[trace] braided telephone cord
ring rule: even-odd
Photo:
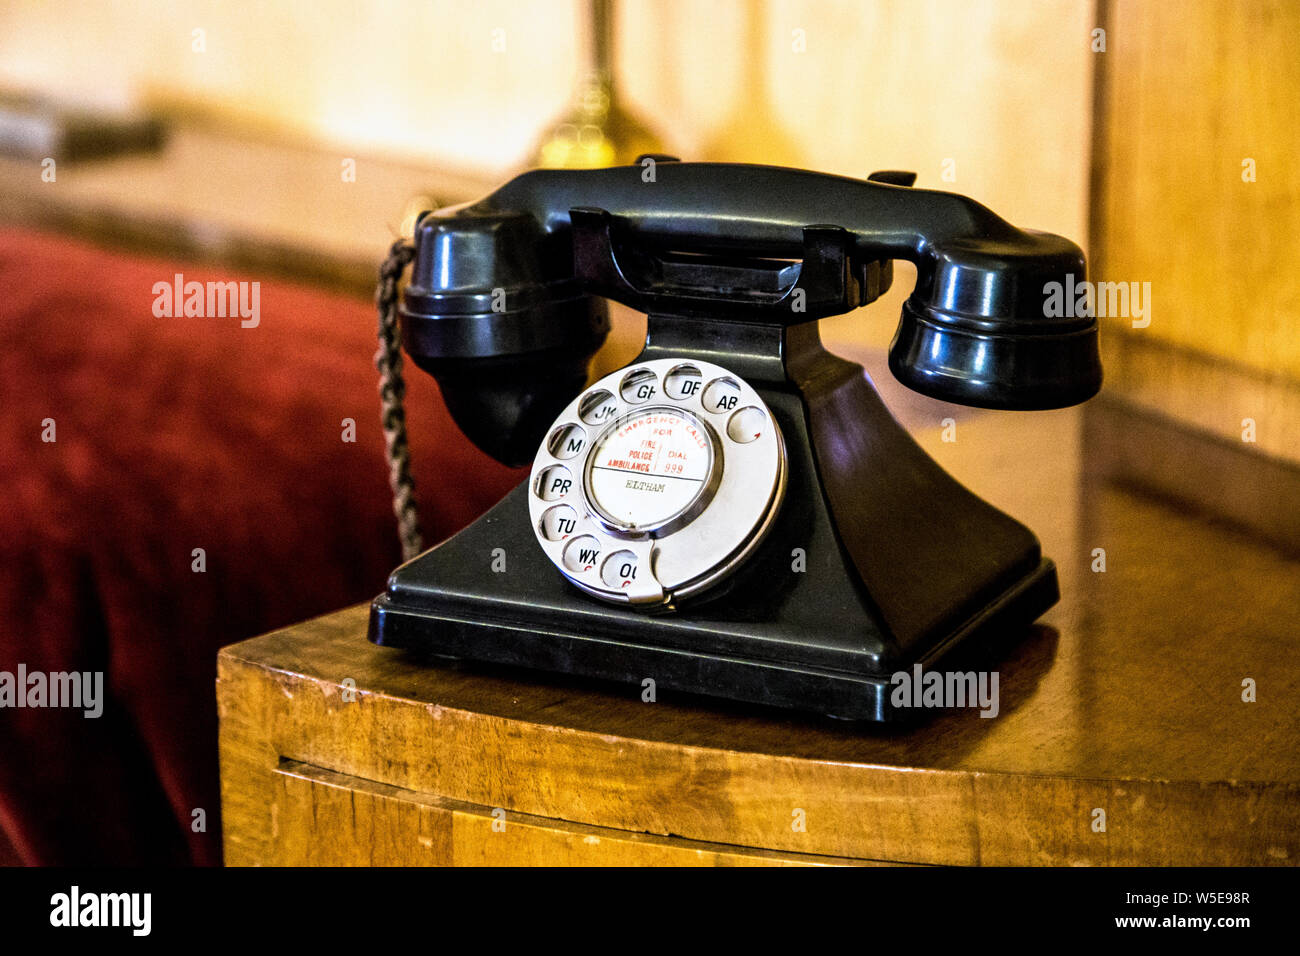
[[[404,561],[413,558],[423,550],[423,541],[414,494],[414,482],[411,475],[404,406],[405,385],[403,377],[403,362],[396,308],[400,278],[405,268],[414,258],[415,248],[408,240],[395,241],[380,268],[376,297],[379,348],[375,356],[375,364],[380,374],[381,419],[385,440],[394,513],[397,519]]]

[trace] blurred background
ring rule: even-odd
[[[546,135],[581,104],[596,58],[598,5],[585,0],[361,3],[345,0],[306,3],[138,2],[121,4],[19,0],[0,11],[0,85],[49,95],[70,106],[131,109],[166,119],[173,134],[162,157],[100,163],[92,170],[70,169],[58,192],[81,190],[71,202],[112,206],[213,234],[314,244],[335,255],[369,262],[397,227],[411,194],[425,191],[444,201],[464,200],[538,161]],[[1091,1],[903,2],[630,0],[610,8],[608,64],[618,106],[652,132],[653,146],[683,158],[802,166],[861,178],[882,167],[916,170],[921,186],[957,190],[981,200],[1012,221],[1086,240],[1095,55],[1088,44],[1097,16]],[[338,156],[358,160],[356,183],[341,182]],[[886,341],[892,330],[881,322],[876,339]]]
[[[1095,414],[1046,413],[1003,455],[926,445],[977,491],[986,472],[1015,473],[1046,436],[1075,450],[1073,470],[1042,481],[1011,509],[1024,516],[1078,507],[1056,493],[1092,460],[1117,479],[1202,508],[1286,548],[1300,548],[1300,517],[1269,505],[1300,488],[1300,274],[1292,267],[1300,225],[1298,4],[1263,0],[995,0],[618,0],[498,0],[217,2],[213,0],[9,0],[0,9],[0,306],[6,397],[2,456],[9,474],[0,494],[16,504],[3,531],[4,667],[39,656],[102,664],[128,718],[91,747],[82,725],[68,725],[63,743],[43,724],[0,715],[0,860],[219,861],[212,658],[215,646],[371,596],[396,560],[373,392],[373,284],[377,261],[420,209],[474,198],[530,165],[623,163],[648,150],[691,159],[794,165],[861,178],[878,169],[916,170],[919,186],[969,194],[1015,224],[1064,234],[1086,248],[1093,280],[1151,283],[1150,324],[1108,318],[1102,331],[1107,383]],[[478,476],[426,499],[430,541],[466,523],[518,479],[457,439],[429,381],[412,379],[412,418],[428,417],[412,446],[439,451],[415,471]],[[915,272],[899,262],[893,292],[871,308],[821,323],[829,347],[865,363],[904,423],[921,431],[978,414],[890,389],[882,358]],[[152,282],[177,273],[263,282],[264,322],[256,340],[234,326],[161,324],[150,312]],[[635,356],[645,321],[623,309],[594,375]],[[191,606],[190,547],[207,533],[216,582]],[[58,811],[67,779],[102,793],[102,812]],[[1179,428],[1181,451],[1151,455],[1153,426]],[[33,444],[45,416],[61,421],[58,449]],[[361,454],[339,446],[338,421],[355,420]],[[157,673],[187,675],[160,691]]]
[[[1288,2],[1199,0],[1170,9],[1142,0],[871,0],[718,0],[623,0],[614,7],[585,0],[380,2],[250,3],[144,0],[115,4],[68,0],[11,0],[0,12],[0,90],[46,96],[63,108],[130,111],[164,120],[171,134],[160,157],[111,160],[65,171],[56,200],[18,166],[4,167],[4,199],[67,203],[82,212],[170,222],[189,243],[281,243],[288,258],[334,257],[355,268],[398,229],[412,196],[460,201],[541,160],[546,135],[581,105],[585,81],[598,64],[607,70],[621,111],[647,127],[657,147],[686,159],[767,162],[861,177],[881,166],[916,170],[920,186],[956,190],[977,198],[1014,223],[1066,234],[1089,249],[1094,268],[1159,282],[1160,319],[1142,337],[1229,358],[1256,371],[1300,374],[1299,291],[1284,269],[1300,186],[1286,167],[1297,143],[1292,116],[1297,93],[1296,6]],[[830,324],[830,338],[888,340],[890,323],[861,323],[854,317]],[[608,9],[604,63],[598,63],[598,11]],[[340,181],[339,156],[359,163],[355,183]],[[1240,175],[1246,158],[1260,171],[1249,185]],[[1254,254],[1227,265],[1245,240]],[[1207,258],[1232,270],[1211,276]]]

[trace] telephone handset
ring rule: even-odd
[[[822,349],[815,320],[866,305],[888,289],[897,257],[915,262],[918,276],[888,355],[891,373],[915,391],[962,404],[1008,409],[1054,408],[1085,401],[1101,387],[1096,322],[1091,316],[1054,318],[1043,309],[1046,283],[1086,277],[1082,252],[1059,235],[1018,230],[967,197],[911,188],[912,174],[887,172],[862,180],[773,167],[653,159],[628,168],[525,173],[476,203],[424,215],[417,224],[411,279],[395,311],[407,355],[436,378],[455,421],[476,444],[504,463],[533,466],[528,480],[471,527],[399,568],[372,607],[371,640],[438,654],[632,681],[654,678],[661,687],[872,720],[897,718],[886,693],[890,673],[919,663],[932,668],[962,652],[993,654],[1058,598],[1055,571],[1028,530],[948,477],[890,417],[861,368]],[[608,333],[607,298],[648,313],[646,348],[631,365],[587,386],[587,366]],[[505,571],[488,571],[492,555],[505,555]]]

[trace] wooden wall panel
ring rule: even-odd
[[[1295,266],[1300,232],[1300,180],[1294,168],[1300,149],[1300,4],[1283,0],[1199,0],[1178,3],[1108,0],[1106,53],[1100,102],[1093,252],[1094,273],[1112,281],[1149,281],[1153,285],[1151,326],[1135,330],[1123,319],[1109,323],[1109,331],[1192,349],[1249,372],[1300,379],[1300,271]],[[1243,161],[1254,160],[1255,182],[1243,181]]]

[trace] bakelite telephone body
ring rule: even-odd
[[[539,170],[523,174],[477,203],[427,214],[418,222],[412,274],[398,311],[406,354],[437,379],[454,420],[477,445],[502,462],[532,465],[531,477],[470,527],[398,568],[371,607],[370,640],[437,655],[569,673],[714,696],[878,722],[902,717],[890,704],[890,675],[920,665],[928,671],[958,661],[987,666],[1059,597],[1055,570],[1031,532],[951,479],[891,417],[862,368],[824,350],[816,321],[870,303],[890,287],[894,258],[915,262],[918,278],[888,355],[891,373],[916,392],[961,404],[1000,409],[1045,409],[1077,404],[1099,391],[1101,375],[1095,318],[1045,316],[1045,284],[1086,278],[1082,250],[1060,236],[1017,229],[965,196],[911,188],[913,174],[886,172],[861,180],[778,167],[680,162],[660,156],[655,163],[596,170]],[[608,332],[607,298],[648,313],[645,349],[628,367],[586,386],[589,362]]]

